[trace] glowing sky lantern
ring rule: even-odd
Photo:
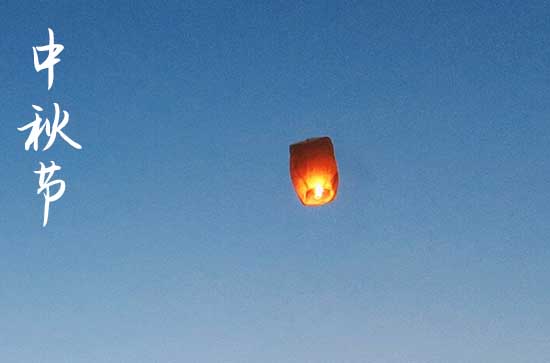
[[[314,138],[290,145],[290,175],[296,193],[303,205],[310,206],[318,206],[326,204],[332,201],[336,197],[338,186],[338,172],[333,145],[329,137],[321,137],[319,138]]]

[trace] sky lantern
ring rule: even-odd
[[[338,171],[332,142],[329,136],[309,139],[290,145],[290,175],[296,194],[304,206],[318,206],[326,204],[332,201],[336,197],[338,186]]]

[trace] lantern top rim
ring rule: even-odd
[[[315,142],[318,142],[322,140],[324,141],[324,140],[328,141],[329,144],[332,145],[332,141],[330,137],[326,136],[319,136],[321,137],[316,137],[310,138],[294,143],[289,146],[289,149],[291,149],[298,146]]]

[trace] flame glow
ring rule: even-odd
[[[314,188],[314,199],[318,200],[322,198],[324,190],[323,186],[320,185],[320,184],[316,184]]]

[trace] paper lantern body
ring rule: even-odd
[[[290,175],[296,193],[303,205],[310,206],[318,206],[329,203],[336,197],[339,179],[337,165],[334,153],[333,145],[329,137],[321,137],[306,140],[301,142],[290,145]]]

